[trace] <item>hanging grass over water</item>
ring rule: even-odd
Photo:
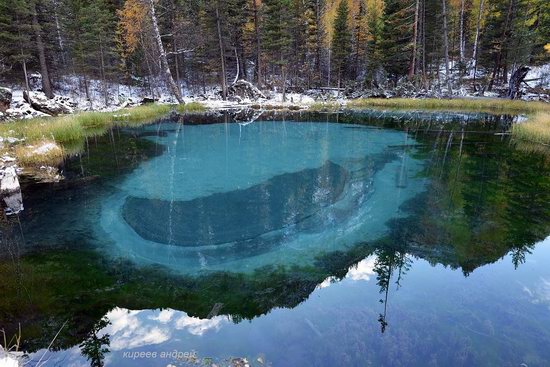
[[[538,112],[530,117],[526,122],[514,125],[512,129],[512,135],[518,139],[542,144],[550,147],[550,112]]]
[[[515,124],[512,128],[512,135],[517,139],[524,141],[523,147],[525,148],[525,142],[550,146],[550,104],[543,102],[497,99],[474,98],[466,99],[409,99],[405,98],[385,99],[359,99],[351,101],[347,104],[348,108],[356,109],[367,108],[401,109],[412,110],[426,110],[468,112],[479,112],[493,114],[525,114],[529,117],[526,122]],[[533,149],[539,152],[540,149]]]
[[[401,98],[384,99],[378,98],[369,98],[367,99],[359,99],[350,101],[347,105],[348,108],[374,108],[428,110],[449,111],[479,112],[497,114],[525,114],[543,111],[550,112],[550,104],[543,102],[532,102],[515,100],[484,98],[439,99],[423,99]]]
[[[59,165],[63,160],[64,152],[55,142],[47,140],[43,140],[31,145],[19,145],[15,147],[15,153],[18,159],[18,163],[26,167],[39,167],[45,165],[51,165],[49,166]]]
[[[14,152],[20,164],[33,166],[43,164],[49,164],[53,165],[59,163],[59,154],[42,155],[34,158],[34,146],[46,141],[58,146],[58,150],[66,154],[75,153],[74,147],[82,147],[85,138],[104,134],[108,128],[116,125],[127,126],[137,126],[149,123],[168,114],[175,106],[160,104],[148,104],[140,106],[111,112],[83,112],[75,114],[10,122],[0,125],[0,137],[12,137],[24,140],[24,144],[18,144]],[[180,113],[201,112],[207,110],[204,106],[196,101],[183,105],[178,105],[174,108]]]

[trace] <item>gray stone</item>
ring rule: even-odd
[[[52,99],[48,99],[44,93],[40,92],[30,92],[24,91],[23,96],[24,100],[28,102],[35,110],[54,116],[61,114],[69,114],[74,112],[74,104],[66,97],[56,97]]]
[[[0,87],[0,112],[4,113],[8,108],[9,110],[12,98],[12,94],[11,90],[6,88]]]

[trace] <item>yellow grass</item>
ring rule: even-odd
[[[470,98],[448,99],[423,99],[401,98],[384,99],[376,98],[360,99],[350,101],[346,107],[353,109],[376,108],[392,109],[419,110],[454,111],[471,112],[479,112],[497,114],[528,114],[543,111],[550,112],[550,104],[543,102],[537,102],[514,100],[487,98]]]
[[[478,112],[494,114],[524,114],[528,117],[527,121],[514,125],[512,129],[512,134],[514,138],[529,142],[550,145],[550,103],[529,101],[483,98],[441,99],[408,99],[404,98],[386,99],[374,99],[361,99],[350,101],[347,105],[348,108],[355,109],[363,109],[367,108],[384,109],[425,110],[445,111],[468,112]]]
[[[20,165],[27,167],[39,167],[44,165],[51,166],[59,165],[63,161],[64,154],[63,150],[54,141],[45,139],[26,145],[19,145],[15,147],[15,154]],[[43,147],[49,147],[46,149]]]
[[[174,108],[182,113],[204,111],[205,107],[201,103],[194,102],[184,105],[179,105],[175,107],[170,105],[150,104],[120,110],[112,112],[83,112],[71,115],[23,120],[19,120],[0,124],[0,136],[18,138],[24,140],[15,147],[14,152],[20,165],[27,166],[54,165],[60,163],[64,155],[75,153],[78,147],[82,147],[86,137],[103,134],[111,127],[118,125],[129,126],[137,126],[149,123],[168,114]],[[37,144],[42,144],[48,142],[57,144],[59,150],[53,150],[44,155],[34,153]]]
[[[537,112],[529,117],[529,118],[526,122],[515,124],[512,128],[512,134],[515,138],[541,144],[550,146],[550,112]]]

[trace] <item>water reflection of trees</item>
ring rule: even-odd
[[[102,330],[110,324],[108,317],[103,317],[96,323],[94,325],[84,340],[79,345],[82,354],[90,363],[90,367],[103,367],[104,365],[105,354],[109,353],[110,335],[106,334],[101,335]]]
[[[267,267],[251,274],[219,273],[193,279],[168,275],[156,269],[136,269],[129,263],[113,264],[88,252],[47,253],[33,258],[22,258],[16,268],[9,263],[0,269],[0,277],[5,280],[0,286],[0,294],[16,295],[7,303],[0,302],[0,312],[9,315],[7,329],[23,319],[29,350],[43,348],[49,343],[48,334],[32,327],[48,319],[54,334],[65,319],[73,320],[73,335],[61,335],[56,344],[62,348],[80,344],[91,363],[102,363],[108,339],[100,335],[97,320],[115,306],[131,309],[170,308],[186,311],[190,316],[206,318],[215,304],[223,303],[222,313],[231,315],[236,322],[264,314],[276,307],[292,308],[307,299],[316,286],[328,277],[344,278],[350,266],[373,254],[377,256],[375,267],[382,308],[379,317],[382,332],[386,331],[391,289],[398,289],[411,265],[412,256],[422,258],[433,264],[440,264],[461,270],[467,275],[479,267],[498,260],[509,253],[515,267],[522,264],[537,242],[550,233],[550,178],[548,160],[538,155],[511,148],[491,131],[471,133],[464,125],[422,125],[411,122],[407,127],[415,140],[415,155],[428,161],[423,174],[428,183],[427,191],[404,204],[401,210],[405,215],[388,223],[390,230],[389,237],[376,242],[358,245],[345,251],[320,255],[314,265],[303,265],[290,268]],[[82,285],[102,291],[91,292]],[[106,168],[98,163],[87,170],[96,167]]]
[[[383,247],[375,250],[376,259],[373,271],[377,274],[376,280],[380,289],[379,291],[383,296],[379,301],[383,306],[383,312],[379,314],[378,322],[381,324],[381,332],[384,333],[388,325],[387,318],[389,292],[392,285],[392,278],[395,278],[394,284],[398,290],[401,285],[401,281],[412,265],[412,260],[407,253],[399,249],[388,247]]]

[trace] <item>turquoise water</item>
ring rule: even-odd
[[[511,120],[505,116],[356,113],[336,115],[316,114],[277,115],[243,126],[225,117],[203,116],[180,123],[166,120],[139,128],[114,129],[105,136],[87,139],[82,153],[68,160],[62,168],[67,180],[47,185],[28,180],[22,182],[25,211],[0,221],[0,327],[11,337],[21,328],[21,349],[27,352],[28,366],[47,360],[46,366],[239,366],[245,358],[251,366],[550,366],[550,162],[547,156],[523,149],[503,136]],[[219,122],[195,126],[196,122]]]
[[[149,139],[165,147],[165,153],[144,163],[116,187],[116,193],[105,198],[101,214],[99,231],[106,234],[100,237],[112,239],[117,256],[126,256],[138,263],[161,264],[181,272],[192,273],[211,270],[250,271],[265,265],[286,265],[310,263],[320,251],[335,251],[360,242],[378,238],[386,232],[385,222],[401,215],[399,208],[402,203],[422,191],[424,179],[418,176],[422,161],[411,158],[413,141],[403,132],[364,128],[358,129],[352,125],[319,123],[287,123],[272,121],[257,123],[243,127],[237,124],[218,124],[203,126],[187,126],[167,123],[147,129],[167,133]]]
[[[162,352],[196,353],[200,361],[210,358],[223,365],[231,365],[231,357],[245,357],[255,366],[261,366],[257,358],[276,366],[342,366],[355,365],[390,366],[465,365],[484,366],[547,366],[550,359],[550,327],[550,272],[547,267],[550,256],[550,240],[538,246],[527,266],[515,270],[510,257],[481,269],[467,278],[440,265],[434,266],[423,260],[414,260],[409,271],[400,286],[391,285],[386,308],[380,301],[376,270],[377,258],[369,257],[351,269],[343,280],[336,282],[325,281],[310,296],[307,301],[292,309],[278,308],[249,322],[236,323],[227,316],[215,316],[209,319],[189,316],[186,312],[171,309],[155,310],[132,310],[116,308],[106,314],[111,323],[103,330],[110,335],[110,352],[104,361],[110,366],[165,366],[170,363],[186,365],[179,357],[161,357]],[[72,350],[52,355],[55,360],[83,363],[76,346]],[[388,326],[382,334],[378,320],[384,314]],[[138,352],[157,352],[157,358],[140,356]]]

